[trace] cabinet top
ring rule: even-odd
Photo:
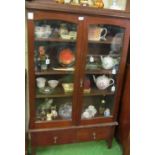
[[[130,13],[126,11],[113,10],[107,9],[100,9],[88,7],[81,6],[77,6],[64,4],[59,4],[53,1],[49,0],[35,0],[31,1],[26,1],[26,9],[41,10],[55,11],[71,13],[83,15],[87,15],[102,16],[107,16],[121,18],[125,18],[129,19],[130,17]]]

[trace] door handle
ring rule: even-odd
[[[96,134],[97,133],[93,132],[93,139],[96,140]]]
[[[54,144],[58,143],[57,142],[58,137],[56,136],[54,136],[53,141],[54,139]]]
[[[80,86],[82,89],[83,85],[83,79],[81,79],[80,82]]]

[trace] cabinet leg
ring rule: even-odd
[[[107,144],[109,150],[112,146],[112,140],[114,139],[108,139],[106,140]]]
[[[31,155],[36,155],[36,148],[32,147],[31,150]]]

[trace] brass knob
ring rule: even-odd
[[[57,142],[58,137],[56,136],[53,138],[54,140],[55,145]]]
[[[97,133],[93,132],[93,139],[96,140],[96,134]]]

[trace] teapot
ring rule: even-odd
[[[93,78],[96,85],[98,89],[104,90],[105,89],[114,84],[114,80],[112,78],[108,78],[108,77],[104,75],[98,76],[96,79],[94,75],[93,74]]]
[[[99,27],[95,26],[97,27],[91,27],[89,28],[88,39],[91,40],[99,41],[100,40],[106,40],[106,36],[108,31],[107,28],[103,27],[104,28]],[[101,37],[101,35],[103,32],[104,31],[105,31],[103,35]]]
[[[105,69],[111,69],[116,65],[118,64],[118,60],[113,58],[109,56],[104,56],[106,57],[100,56],[102,64],[102,67]]]

